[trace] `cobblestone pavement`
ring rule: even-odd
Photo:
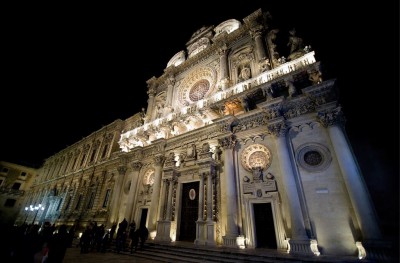
[[[93,252],[82,254],[80,252],[80,248],[72,247],[73,248],[68,248],[66,254],[64,258],[63,263],[74,263],[78,262],[91,263],[110,263],[114,262],[123,263],[148,263],[152,262],[156,263],[158,261],[136,257],[135,258],[135,254],[131,255],[124,254],[120,254],[113,252],[100,253],[98,252]]]

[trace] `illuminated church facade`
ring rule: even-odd
[[[278,30],[270,27],[268,18],[260,9],[240,21],[232,19],[215,26],[203,27],[194,33],[183,51],[177,53],[168,63],[163,75],[148,80],[148,108],[125,120],[117,120],[52,156],[45,161],[24,201],[25,206],[41,204],[45,209],[37,213],[36,223],[48,221],[52,223],[84,226],[94,221],[108,227],[125,219],[146,225],[154,242],[188,241],[200,246],[220,246],[247,248],[269,248],[304,254],[356,255],[364,258],[370,242],[382,238],[370,198],[343,128],[345,118],[335,95],[334,80],[323,80],[314,52],[291,30],[289,38],[290,54],[278,54],[276,39]],[[33,216],[21,208],[19,222],[32,220]]]

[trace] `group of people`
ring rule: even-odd
[[[129,225],[129,230],[128,227],[128,221],[124,218],[119,224],[116,239],[116,250],[119,254],[120,251],[126,251],[127,239],[129,237],[130,245],[129,243],[130,252],[132,253],[138,249],[138,247],[143,248],[145,242],[148,238],[149,234],[148,230],[144,224],[141,224],[137,230],[135,221],[132,221]]]

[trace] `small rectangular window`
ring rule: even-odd
[[[79,209],[82,198],[82,194],[80,194],[76,205],[75,210],[78,210]]]
[[[62,197],[59,201],[56,211],[59,211],[60,208],[63,200]]]
[[[70,196],[69,196],[65,209],[66,210],[70,209],[69,208],[72,197]]]
[[[91,156],[90,161],[91,162],[93,162],[96,154],[96,149],[94,149]]]
[[[87,205],[87,209],[91,209],[93,207],[94,199],[94,194],[96,193],[92,192],[90,196],[90,197],[89,201]]]
[[[2,168],[2,172],[6,173],[10,170],[8,168],[4,167]]]
[[[107,191],[104,199],[103,206],[101,207],[106,208],[107,207],[110,193],[110,189],[107,189]]]
[[[20,176],[21,175],[22,176],[26,176],[26,172],[21,172]]]
[[[82,167],[84,163],[86,155],[87,154],[84,154],[81,160],[81,162],[80,166]]]
[[[14,199],[7,199],[4,205],[6,207],[14,207],[14,206],[16,202],[16,200]]]
[[[105,158],[107,153],[108,148],[108,144],[107,143],[104,147],[101,158]]]
[[[14,183],[12,187],[13,190],[19,190],[21,185],[21,183]]]

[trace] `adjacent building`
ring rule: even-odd
[[[245,249],[264,247],[311,255],[327,254],[365,257],[365,253],[377,251],[376,241],[382,238],[365,184],[343,129],[345,120],[335,92],[335,80],[324,80],[314,53],[293,30],[288,32],[290,52],[286,54],[279,54],[276,41],[278,28],[273,28],[260,9],[241,20],[230,19],[216,26],[202,27],[193,34],[184,49],[172,57],[162,75],[148,80],[148,107],[126,120],[117,120],[47,159],[39,170],[31,189],[25,196],[17,223],[25,220],[24,206],[32,205],[41,207],[32,221],[84,226],[93,221],[108,227],[125,219],[148,226],[151,238],[156,242],[188,241],[204,247],[220,245]]]
[[[5,224],[12,224],[16,221],[19,214],[23,206],[26,201],[25,197],[33,182],[35,177],[38,175],[37,170],[33,168],[12,163],[8,162],[0,161],[0,223]],[[22,220],[26,221],[28,213],[25,213],[26,217]],[[24,215],[19,215],[22,217]]]

